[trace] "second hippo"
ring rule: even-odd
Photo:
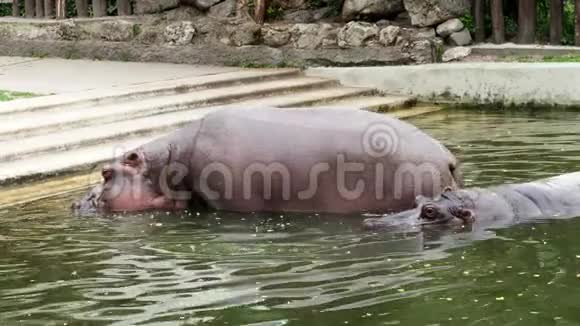
[[[442,226],[461,226],[498,227],[543,219],[555,219],[570,218],[580,216],[580,171],[534,182],[496,186],[488,189],[477,188],[445,191],[439,196],[433,199],[418,197],[416,201],[416,208],[396,214],[384,216],[380,218],[369,218],[364,221],[364,227],[371,230],[384,229],[400,231],[419,227]]]

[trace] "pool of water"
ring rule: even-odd
[[[0,325],[382,325],[580,325],[580,219],[517,226],[480,233],[443,234],[439,233],[374,234],[360,231],[361,216],[294,216],[274,214],[248,215],[225,213],[174,215],[141,215],[103,219],[73,218],[67,208],[75,195],[36,203],[0,212]],[[580,111],[508,111],[450,110],[416,118],[411,121],[448,145],[463,160],[467,185],[481,185],[525,181],[580,170]]]

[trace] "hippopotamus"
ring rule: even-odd
[[[412,208],[416,195],[436,196],[445,188],[458,189],[462,181],[456,157],[439,142],[410,124],[386,115],[348,108],[283,109],[263,107],[259,108],[226,108],[214,111],[176,131],[124,154],[102,167],[102,182],[73,207],[80,213],[100,213],[157,210],[175,210],[205,208],[238,212],[318,212],[322,213],[391,212]]]
[[[481,228],[492,227],[503,227],[519,223],[531,222],[544,219],[560,219],[576,217],[580,216],[580,172],[575,172],[533,182],[495,186],[488,189],[478,188],[453,190],[447,188],[441,195],[430,199],[420,196],[416,200],[416,207],[406,211],[377,218],[371,218],[364,220],[364,227],[371,230],[384,229],[400,231],[413,229],[419,227],[462,227],[469,226],[472,230],[475,225]]]

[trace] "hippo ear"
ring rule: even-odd
[[[459,217],[463,220],[465,224],[471,224],[475,222],[475,215],[473,211],[469,209],[463,208],[460,211],[460,215]]]
[[[443,190],[442,192],[444,193],[453,191],[452,187],[448,186],[446,186]]]
[[[141,169],[144,168],[144,164],[145,162],[144,157],[142,153],[137,151],[131,151],[124,155],[123,162],[121,162],[125,165],[130,166],[137,169]]]

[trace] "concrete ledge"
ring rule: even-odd
[[[575,55],[580,55],[580,47],[570,46],[539,45],[535,44],[529,45],[523,45],[511,43],[501,44],[491,44],[487,43],[485,44],[479,44],[471,47],[473,55],[506,56],[552,56]]]
[[[375,88],[391,94],[414,96],[421,100],[430,101],[487,104],[491,103],[510,104],[564,105],[569,106],[580,105],[580,63],[458,63],[456,64],[438,64],[418,66],[337,68],[312,68],[307,70],[308,75],[338,79],[343,85]]]

